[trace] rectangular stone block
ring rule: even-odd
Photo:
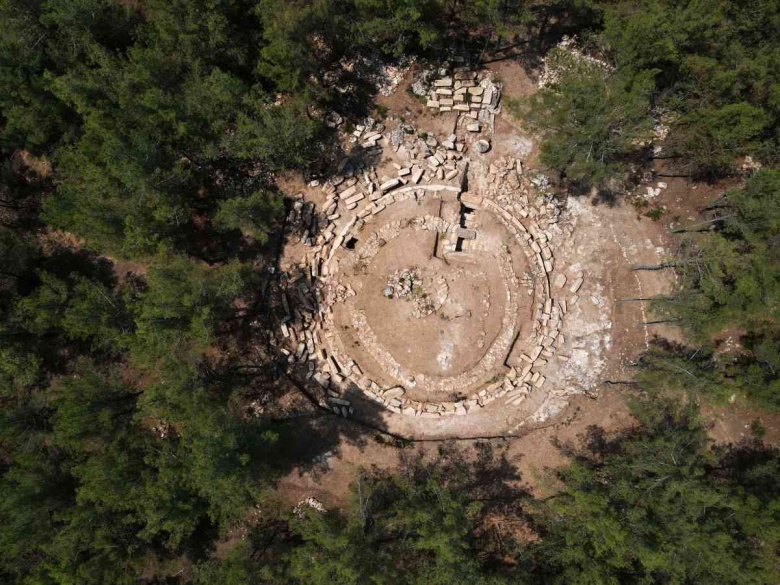
[[[401,182],[399,178],[391,179],[380,185],[380,191],[384,192],[394,188],[398,186]]]
[[[345,204],[350,205],[355,204],[365,198],[365,195],[362,193],[358,193],[346,199],[345,200]]]

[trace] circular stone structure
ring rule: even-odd
[[[319,215],[301,203],[287,219],[302,228],[301,242],[310,247],[299,275],[283,296],[286,314],[282,326],[286,357],[302,383],[321,386],[322,404],[346,417],[353,412],[353,401],[361,395],[393,413],[409,417],[436,418],[468,415],[500,399],[504,402],[494,412],[510,425],[541,421],[560,410],[574,390],[567,386],[567,368],[574,363],[574,351],[586,351],[565,341],[563,331],[568,307],[577,302],[583,276],[579,266],[556,268],[550,239],[563,233],[557,225],[560,209],[533,177],[524,176],[520,163],[510,157],[476,161],[471,193],[466,190],[470,162],[463,153],[481,140],[465,131],[462,143],[455,134],[441,142],[414,137],[392,147],[403,164],[393,163],[396,175],[378,177],[375,168],[342,166],[346,170],[321,187],[326,196]],[[364,148],[382,150],[376,143],[382,134],[366,129]],[[404,135],[390,132],[383,138],[404,140]]]
[[[373,379],[385,386],[399,385],[419,401],[448,400],[463,397],[495,375],[516,336],[521,315],[530,313],[527,295],[523,298],[525,311],[520,312],[515,268],[525,270],[527,260],[520,254],[514,263],[508,250],[502,243],[501,226],[492,225],[495,236],[485,249],[466,252],[445,251],[457,246],[458,225],[428,214],[440,206],[440,201],[400,202],[388,217],[397,217],[379,226],[356,252],[342,263],[343,278],[358,293],[335,309],[336,322],[346,325],[336,329],[342,347],[371,374]],[[402,271],[410,264],[422,267],[414,271],[419,280],[405,298],[388,299],[379,294],[389,272]]]
[[[505,395],[519,404],[533,389],[543,387],[546,378],[534,368],[554,357],[565,310],[550,297],[550,277],[554,264],[547,237],[532,220],[519,218],[489,199],[462,194],[458,188],[436,184],[390,192],[371,203],[341,230],[322,266],[322,277],[327,283],[324,303],[327,309],[323,326],[324,350],[322,354],[328,370],[315,378],[326,387],[351,383],[393,412],[413,416],[438,416],[463,415]],[[506,361],[511,352],[519,353],[523,363],[518,367],[507,367]]]

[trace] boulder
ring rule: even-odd
[[[383,398],[387,400],[397,399],[405,394],[405,389],[400,386],[396,386],[384,392]]]
[[[486,140],[482,139],[475,142],[474,144],[474,148],[476,152],[483,154],[489,151],[491,147],[490,142]]]

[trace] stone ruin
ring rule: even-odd
[[[326,201],[320,206],[296,200],[288,219],[288,227],[309,249],[299,275],[280,296],[283,312],[279,344],[292,372],[321,395],[322,404],[345,417],[353,414],[355,405],[344,394],[358,388],[364,397],[397,415],[426,418],[465,416],[500,400],[508,408],[518,407],[531,397],[537,406],[526,420],[539,421],[542,407],[551,401],[566,402],[568,390],[550,387],[547,377],[553,363],[569,360],[564,329],[567,311],[578,301],[585,274],[556,266],[553,237],[562,207],[545,193],[545,180],[524,174],[522,161],[504,156],[487,167],[484,186],[476,192],[465,191],[474,141],[472,135],[483,131],[476,119],[495,108],[501,90],[487,76],[462,71],[451,77],[435,80],[429,106],[454,117],[452,134],[440,141],[433,136],[377,128],[371,121],[356,128],[353,138],[365,150],[378,155],[388,148],[402,161],[383,174],[358,160],[344,159],[336,175],[325,182],[313,181],[310,187],[322,189]],[[495,338],[478,342],[488,348],[473,366],[453,376],[424,376],[406,367],[385,346],[362,310],[355,303],[365,292],[348,279],[367,270],[387,243],[415,232],[434,234],[436,245],[430,258],[450,262],[469,262],[469,255],[488,251],[503,284],[503,311]],[[389,298],[414,298],[416,319],[430,318],[448,300],[449,290],[444,278],[427,282],[416,265],[386,276],[376,294]],[[481,237],[480,221],[493,223],[513,240],[498,244]],[[430,200],[460,211],[451,217],[415,211]],[[525,268],[522,274],[515,273],[519,261],[512,253],[521,253]],[[453,395],[452,400],[427,400],[427,396]],[[353,347],[360,347],[362,362],[353,355]],[[483,299],[488,316],[492,300]]]
[[[466,69],[457,70],[452,76],[445,76],[434,80],[430,89],[426,106],[433,110],[444,113],[454,111],[462,114],[467,118],[493,123],[495,114],[499,112],[499,104],[501,92],[501,85],[493,82],[492,77],[488,72],[481,75],[477,72]]]

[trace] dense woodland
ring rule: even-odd
[[[29,584],[184,583],[364,584],[369,583],[777,583],[780,543],[780,453],[761,444],[761,428],[742,446],[712,448],[696,406],[700,399],[722,402],[733,396],[772,413],[780,409],[780,6],[776,1],[538,0],[0,0],[0,582]],[[516,473],[500,452],[481,445],[475,462],[447,444],[424,460],[402,448],[399,474],[359,470],[348,510],[289,512],[272,503],[273,481],[292,466],[297,423],[245,413],[252,400],[272,406],[281,389],[278,358],[264,343],[263,330],[274,326],[268,291],[276,277],[273,254],[288,203],[275,190],[276,174],[324,164],[338,146],[320,114],[332,110],[355,120],[371,110],[371,64],[410,55],[436,63],[451,50],[479,57],[515,55],[532,67],[566,35],[576,35],[582,49],[610,66],[576,66],[528,100],[511,104],[544,139],[541,160],[571,194],[591,190],[625,193],[653,156],[652,129],[660,119],[670,127],[663,153],[674,172],[694,180],[734,184],[702,211],[701,223],[685,227],[669,267],[679,272],[679,290],[655,302],[654,311],[684,327],[688,345],[657,344],[639,361],[631,401],[638,426],[616,437],[594,430],[582,446],[562,445],[572,462],[548,479],[555,494],[541,500],[514,488]],[[716,340],[727,329],[740,339],[738,351],[719,352]],[[762,164],[760,170],[740,171],[745,155]]]

